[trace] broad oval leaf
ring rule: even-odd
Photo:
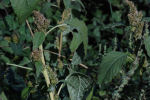
[[[70,20],[68,24],[72,27],[78,30],[78,33],[81,35],[74,35],[74,36],[73,40],[74,39],[74,38],[78,40],[74,40],[75,41],[71,44],[70,48],[72,51],[73,53],[78,47],[77,46],[78,46],[83,42],[85,55],[87,53],[88,41],[88,30],[86,24],[84,22],[79,20],[80,19],[75,18],[71,20],[71,22]],[[72,45],[76,45],[76,46],[77,47],[73,47]],[[79,39],[77,39],[78,36]],[[79,42],[82,41],[81,43]]]
[[[32,12],[40,1],[41,0],[10,0],[11,2],[12,8],[13,6],[14,11],[18,17],[21,22],[25,20]]]
[[[67,84],[67,86],[71,100],[82,100],[85,92],[88,90],[91,84],[92,83],[90,78],[82,74],[78,73],[74,73],[70,75],[66,78]]]
[[[146,37],[144,40],[145,48],[149,57],[150,57],[150,36]]]
[[[121,69],[123,65],[124,64],[125,64],[127,56],[125,53],[112,51],[112,52],[105,54],[107,55],[103,57],[102,62],[100,65],[99,70],[98,77],[98,81],[101,86],[103,83],[107,83],[111,81],[114,76],[116,76]]]
[[[44,41],[45,39],[45,34],[42,32],[36,32],[33,38],[33,50],[37,49]]]

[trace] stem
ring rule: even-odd
[[[43,47],[42,43],[39,47],[39,48],[41,52],[41,59],[44,66],[45,64],[45,60],[43,52]]]
[[[64,85],[65,84],[61,84],[61,85],[57,93],[58,97],[60,93],[60,92]]]
[[[80,66],[86,69],[87,69],[89,68],[85,65],[81,63],[80,65],[79,63]],[[72,61],[72,59],[68,59],[71,61]]]
[[[44,77],[48,88],[50,87],[50,81],[47,69],[45,67],[45,61],[43,53],[43,48],[42,43],[39,47],[39,48],[41,52],[41,60],[43,64],[44,69],[43,72]],[[54,96],[53,92],[49,92],[49,93],[51,100],[55,100],[54,97]]]
[[[61,56],[62,43],[62,31],[60,35],[60,36],[59,49],[59,60]]]
[[[31,28],[29,23],[27,19],[26,21],[27,25],[30,31],[32,38],[34,35]]]
[[[50,81],[47,69],[45,67],[45,61],[43,51],[43,46],[42,43],[39,47],[39,49],[41,52],[41,60],[44,68],[43,72],[43,76],[44,76],[48,89],[50,86]],[[32,36],[33,38],[34,35],[30,26],[28,20],[26,20],[27,25],[29,29]],[[49,92],[49,97],[50,95],[51,100],[55,100],[54,97],[54,93],[53,92]],[[49,31],[47,32],[51,32],[54,28],[55,30],[55,27],[53,28]]]
[[[25,69],[29,70],[33,70],[34,69],[30,68],[18,65],[14,64],[6,63],[7,65],[14,66]]]
[[[46,31],[46,35],[47,35],[52,31],[57,28],[63,26],[67,26],[67,24],[62,24],[55,26],[52,28],[47,32]]]
[[[58,53],[51,51],[47,50],[43,50],[46,52],[50,52],[49,53],[59,56],[60,55]],[[63,58],[67,58],[65,56],[61,55],[60,56]]]
[[[59,56],[59,54],[55,52],[47,50],[43,50],[46,52],[48,52],[55,55]],[[88,69],[88,66],[85,65],[81,63],[80,65],[79,63],[80,66],[86,69]],[[60,56],[60,57],[65,58],[67,58],[65,56],[61,55]],[[72,61],[72,59],[68,59],[71,61]]]

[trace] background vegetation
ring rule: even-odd
[[[150,37],[149,33],[150,11],[150,0],[134,0],[130,1],[126,0],[0,0],[0,100],[149,100],[150,98]]]

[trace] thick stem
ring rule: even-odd
[[[47,69],[45,67],[45,61],[43,52],[43,48],[42,43],[39,48],[41,52],[41,60],[43,64],[43,65],[44,68],[43,73],[44,76],[48,89],[50,85],[50,81]],[[49,92],[49,93],[51,100],[55,100],[54,97],[54,93],[53,92]]]
[[[42,43],[39,47],[39,49],[41,52],[41,60],[44,68],[43,73],[43,75],[45,79],[48,89],[50,85],[50,81],[47,69],[45,67],[45,61],[43,51],[43,47]],[[27,25],[30,31],[32,38],[34,35],[31,28],[29,23],[27,19],[26,21]],[[55,100],[54,97],[54,93],[53,92],[49,92],[49,97],[50,95],[51,100]],[[48,32],[50,32],[54,29],[60,26],[57,26],[53,28]]]

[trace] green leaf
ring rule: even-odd
[[[42,32],[36,32],[33,38],[33,50],[37,49],[44,41],[45,39],[45,34]]]
[[[75,52],[76,50],[82,42],[81,35],[77,33],[74,33],[73,36],[73,40],[71,41],[70,48],[71,52]]]
[[[53,11],[52,13],[53,9],[51,7],[52,3],[48,2],[46,2],[42,4],[42,6],[41,13],[45,15],[46,18],[51,19],[53,16]]]
[[[9,7],[9,2],[11,1],[7,0],[3,0],[1,1],[0,2],[0,9],[6,9],[4,8]]]
[[[87,91],[91,84],[91,79],[88,77],[82,74],[76,73],[74,73],[70,75],[66,78],[67,86],[71,100],[82,100],[85,92]]]
[[[6,21],[9,27],[9,30],[14,30],[19,26],[17,22],[14,20],[14,16],[10,15],[7,15],[5,18]]]
[[[6,63],[10,63],[11,62],[9,58],[4,55],[1,55],[0,60],[1,60]]]
[[[30,93],[30,87],[27,87],[23,89],[21,93],[21,96],[22,100],[26,100],[28,97]]]
[[[99,95],[102,97],[106,95],[107,94],[106,91],[99,91]]]
[[[73,0],[75,1],[68,0],[63,0],[64,5],[66,9],[71,8],[76,10],[81,11],[81,9],[83,9],[81,8],[85,9],[85,7],[81,1],[82,0]],[[82,8],[80,7],[82,6]]]
[[[82,64],[81,63],[82,61],[79,55],[75,52],[73,58],[72,57],[72,62],[70,62],[74,65]]]
[[[108,0],[109,2],[110,3],[114,6],[119,7],[117,6],[121,6],[120,1],[121,0]]]
[[[13,52],[12,48],[9,47],[9,42],[5,40],[1,40],[3,41],[0,41],[0,46],[2,46],[2,50],[6,51],[7,52],[12,54]]]
[[[85,10],[85,7],[81,0],[76,0],[79,4],[80,2],[80,4]]]
[[[23,48],[21,44],[10,43],[10,47],[11,47],[15,55],[21,55],[23,52],[22,48],[23,50]]]
[[[116,22],[120,22],[121,21],[121,17],[122,13],[120,11],[116,11],[112,13],[112,20]]]
[[[45,60],[49,62],[50,60],[50,53],[48,52],[44,52],[44,54]]]
[[[23,66],[31,62],[27,57],[24,57],[22,61],[21,61],[19,65]]]
[[[105,30],[111,28],[112,29],[116,27],[123,26],[125,25],[121,23],[110,23],[112,24],[105,25],[104,28]]]
[[[92,100],[93,92],[94,88],[93,87],[86,99],[87,100]]]
[[[63,0],[63,4],[64,3],[66,9],[70,8],[71,6],[71,0]]]
[[[0,100],[8,100],[4,92],[1,92],[0,95]]]
[[[78,30],[78,33],[81,35],[75,36],[77,35],[73,35],[77,38],[78,36],[79,39],[78,40],[82,41],[84,45],[84,50],[85,54],[87,54],[88,40],[88,31],[87,27],[84,22],[79,20],[80,19],[75,18],[71,20],[68,24],[72,27]],[[76,47],[73,48],[73,45],[72,47],[73,43],[72,45],[69,47],[73,50],[71,51],[74,51],[78,48]],[[77,46],[79,46],[79,42],[74,40],[75,41],[74,44]]]
[[[145,22],[150,22],[150,17],[145,17],[141,20]]]
[[[43,66],[42,62],[35,62],[36,74],[37,78],[38,78],[40,74],[41,74],[43,70]]]
[[[12,8],[13,6],[14,11],[18,17],[21,22],[25,20],[32,12],[36,7],[41,0],[10,0],[11,2]]]
[[[150,36],[146,37],[144,40],[145,48],[149,57],[150,57]]]
[[[114,28],[115,33],[119,34],[120,35],[124,34],[123,33],[123,29],[119,28]]]
[[[116,76],[121,69],[123,65],[124,64],[125,64],[127,56],[125,53],[112,51],[112,52],[105,54],[107,55],[103,57],[102,62],[100,65],[99,69],[98,80],[99,84],[102,85],[103,83],[107,83],[111,81],[114,76]]]

